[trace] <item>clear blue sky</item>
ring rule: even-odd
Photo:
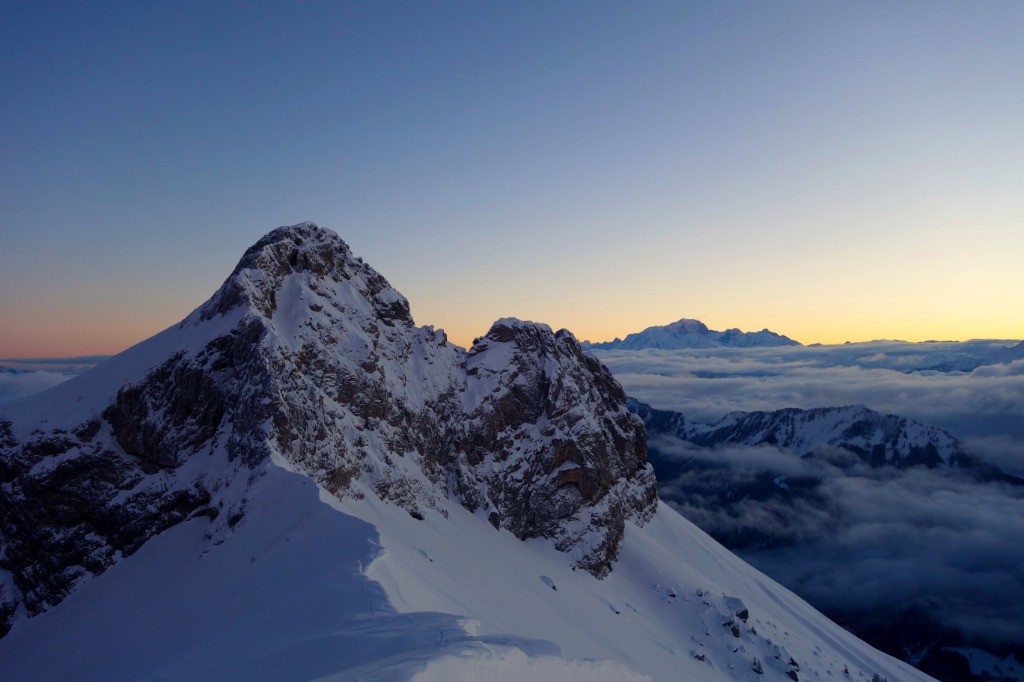
[[[714,327],[771,328],[807,342],[874,338],[1023,337],[1024,305],[1024,2],[362,3],[21,2],[0,6],[0,357],[115,352],[177,321],[214,291],[248,245],[274,227],[310,219],[335,230],[410,298],[417,322],[445,327],[462,344],[502,314],[533,318],[596,340],[688,316]]]

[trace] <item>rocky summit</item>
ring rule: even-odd
[[[339,498],[379,497],[417,518],[433,511],[445,516],[451,503],[485,516],[493,526],[522,538],[547,538],[576,566],[601,577],[612,570],[627,519],[642,525],[655,511],[657,486],[646,456],[644,423],[628,411],[622,389],[603,365],[587,354],[570,332],[514,319],[501,319],[467,351],[448,342],[442,331],[414,325],[407,300],[331,231],[309,223],[276,229],[250,247],[216,294],[179,324],[47,392],[4,406],[0,416],[0,625],[5,633],[15,618],[41,613],[162,531],[186,519],[206,517],[210,542],[219,543],[247,519],[246,489],[260,477],[267,459],[306,475]]]

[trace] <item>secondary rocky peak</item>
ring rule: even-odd
[[[492,523],[522,537],[552,537],[560,549],[573,549],[579,565],[600,575],[606,573],[616,555],[626,519],[643,522],[655,512],[656,485],[646,461],[646,442],[642,422],[627,411],[625,393],[602,364],[584,352],[568,329],[555,333],[547,326],[508,318],[497,321],[485,337],[476,341],[467,358],[466,407],[471,419],[465,448],[470,469],[464,499],[494,508],[488,513]]]
[[[501,343],[505,343],[513,341],[522,346],[526,345],[535,346],[553,335],[551,328],[545,324],[522,320],[512,317],[506,317],[495,321],[485,336],[474,340],[474,344],[471,348],[471,354],[474,348],[486,347],[489,340]]]

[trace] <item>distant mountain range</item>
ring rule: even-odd
[[[880,352],[890,356],[901,355],[919,355],[919,358],[906,358],[907,366],[899,370],[905,373],[925,372],[929,371],[969,373],[982,366],[1005,364],[1024,359],[1024,340],[1011,346],[998,346],[999,342],[986,340],[930,342],[879,341],[841,344],[851,353],[850,364],[858,364],[866,358],[876,366]],[[782,347],[821,348],[824,344],[817,343],[806,346],[795,340],[767,329],[756,332],[745,332],[733,327],[724,331],[712,330],[699,320],[684,318],[667,325],[653,326],[612,341],[600,342],[581,341],[583,350],[635,350],[656,349],[660,350],[742,348],[777,348]]]
[[[614,349],[631,350],[654,349],[694,349],[727,347],[740,348],[790,346],[803,345],[790,338],[765,329],[758,332],[744,332],[736,328],[719,331],[711,330],[702,321],[684,318],[667,325],[649,327],[640,332],[630,334],[624,339],[618,339],[608,342],[593,343],[586,341],[582,342],[583,349],[610,350]]]
[[[789,450],[799,457],[809,457],[825,446],[848,450],[871,467],[890,466],[904,468],[917,465],[955,467],[985,472],[986,478],[1002,478],[997,470],[966,454],[957,439],[944,430],[894,415],[877,412],[862,405],[808,409],[789,408],[772,411],[732,412],[713,424],[689,421],[680,413],[655,409],[630,397],[629,408],[643,418],[650,434],[670,434],[684,441],[703,447],[715,447],[725,445],[772,445]]]
[[[969,373],[980,367],[999,364],[1008,364],[1017,360],[1024,359],[1024,341],[1012,346],[999,348],[988,352],[963,352],[950,359],[937,364],[920,369],[909,369],[904,371],[908,373],[919,371],[964,372]]]

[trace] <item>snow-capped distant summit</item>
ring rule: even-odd
[[[799,342],[766,329],[758,332],[744,332],[736,328],[731,328],[721,332],[709,329],[705,324],[698,320],[684,318],[667,325],[649,327],[640,332],[627,335],[625,339],[599,343],[583,342],[585,349],[609,350],[616,349],[630,350],[653,349],[690,349],[728,347],[742,348],[801,345]]]
[[[305,223],[275,230],[251,247],[215,295],[181,322],[73,380],[0,408],[0,624],[11,629],[0,642],[0,664],[5,680],[202,679],[432,679],[661,679],[724,680],[768,674],[783,678],[881,674],[894,679],[925,679],[906,666],[873,650],[716,544],[657,500],[642,421],[627,410],[625,394],[610,372],[567,331],[506,317],[466,350],[448,343],[443,331],[414,325],[407,301],[332,232]]]

